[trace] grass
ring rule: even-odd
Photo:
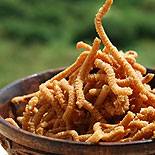
[[[75,60],[80,53],[76,49],[76,45],[70,45],[66,43],[53,43],[45,45],[41,45],[36,43],[31,45],[24,45],[19,42],[16,41],[0,39],[0,88],[15,80],[34,73],[54,68],[57,68],[71,65]],[[155,67],[155,63],[154,58],[155,58],[154,47],[154,40],[144,39],[142,39],[129,45],[128,47],[124,47],[123,49],[124,51],[129,50],[134,50],[138,52],[139,56],[137,60],[137,62],[141,63],[142,65],[151,67]]]
[[[52,45],[54,46],[49,45],[43,46],[44,45],[35,44],[27,46],[23,45],[18,42],[14,42],[7,40],[0,40],[0,60],[1,58],[0,65],[0,88],[1,88],[7,84],[15,80],[34,73],[46,70],[53,68],[57,68],[61,67],[68,66],[75,61],[76,58],[79,53],[80,52],[77,52],[75,47],[71,46],[64,45]]]

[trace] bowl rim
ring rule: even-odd
[[[155,141],[155,139],[140,140],[136,141],[128,142],[101,142],[97,143],[87,142],[83,142],[68,140],[59,139],[43,136],[26,131],[20,128],[18,128],[14,126],[9,123],[0,115],[0,126],[2,125],[3,127],[8,128],[12,131],[22,135],[23,134],[24,134],[29,137],[33,138],[40,139],[47,141],[54,142],[58,142],[68,144],[76,145],[91,146],[89,145],[96,146],[111,146],[111,147],[115,146],[119,146],[136,145],[150,143],[154,143]],[[35,73],[24,77],[16,80],[3,87],[4,88],[0,89],[0,94],[1,94],[10,87],[11,87],[16,84],[20,82],[28,79],[33,77],[40,76],[45,73],[49,72],[54,71],[58,72],[63,70],[67,67],[62,67],[64,68],[60,68],[54,69],[46,70],[42,72]],[[11,135],[6,134],[0,129],[0,133],[11,140],[16,142],[12,137],[11,139]],[[145,67],[150,70],[154,70],[155,72],[155,68]],[[26,144],[25,146],[30,146]],[[19,138],[18,138],[19,140],[21,139]]]

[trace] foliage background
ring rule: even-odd
[[[81,51],[76,50],[76,43],[82,40],[92,45],[93,40],[97,35],[94,25],[94,19],[95,15],[104,2],[104,0],[43,0],[0,0],[0,88],[13,81],[19,78],[38,72],[49,69],[67,66],[73,63]],[[155,0],[114,0],[114,3],[110,11],[103,20],[104,27],[109,37],[113,44],[123,51],[130,50],[134,50],[138,52],[139,56],[137,61],[145,66],[155,67],[155,60],[154,62],[155,54],[154,50],[155,48]]]

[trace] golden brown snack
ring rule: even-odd
[[[114,0],[106,0],[106,3],[99,10],[94,21],[97,33],[99,34],[100,39],[96,38],[94,40],[93,47],[81,41],[77,43],[77,49],[83,48],[88,51],[82,52],[75,62],[69,67],[44,83],[40,85],[38,92],[18,97],[13,98],[12,101],[14,104],[21,103],[26,103],[26,107],[18,112],[17,120],[18,120],[23,129],[40,135],[55,138],[63,139],[86,142],[126,142],[154,138],[155,134],[155,89],[151,89],[150,85],[146,83],[151,81],[154,76],[153,74],[148,74],[144,76],[146,68],[136,62],[138,54],[134,51],[128,51],[126,52],[120,51],[111,43],[104,30],[101,21],[103,17],[107,12],[112,4]],[[8,118],[7,121],[17,127],[19,127],[12,118]],[[104,45],[104,50],[99,49],[101,41],[101,39]]]

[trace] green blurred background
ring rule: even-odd
[[[94,17],[100,7],[104,4],[105,0],[0,0],[0,88],[13,81],[19,78],[38,72],[53,68],[68,66],[73,63],[81,51],[76,50],[76,43],[82,40],[87,43],[91,44],[97,35],[94,25]],[[137,61],[146,66],[155,67],[155,23],[155,0],[114,0],[114,3],[110,11],[103,20],[105,30],[113,44],[123,51],[130,50],[134,50],[138,52],[139,56]]]

